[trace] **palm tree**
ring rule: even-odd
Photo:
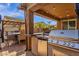
[[[51,25],[51,21],[48,21],[48,26],[49,30],[55,30],[56,29],[55,25]]]
[[[48,24],[47,24],[50,31],[51,27],[50,29],[51,24],[50,26],[51,21],[48,21]]]
[[[37,29],[38,32],[43,32],[53,30],[57,28],[55,26],[50,24],[51,22],[52,21],[48,21],[48,24],[47,24],[43,22],[39,22],[34,24],[34,29]]]
[[[39,22],[35,24],[34,23],[34,28],[39,28],[39,31],[42,32],[44,27],[45,28],[46,28],[46,24],[43,22]]]

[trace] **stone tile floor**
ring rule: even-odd
[[[0,56],[33,56],[33,54],[29,51],[25,51],[25,45],[21,44],[17,45],[13,45],[9,47],[4,48],[1,50],[0,51]]]

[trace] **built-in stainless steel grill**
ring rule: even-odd
[[[50,32],[49,35],[48,43],[52,43],[64,46],[72,48],[79,49],[79,33],[78,35],[79,31],[79,30],[54,30]]]

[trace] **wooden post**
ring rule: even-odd
[[[19,33],[21,30],[21,25],[23,24],[19,23]],[[20,43],[20,39],[18,39],[19,41],[19,45]],[[18,35],[18,37],[19,37],[19,36]]]
[[[62,29],[61,24],[61,20],[57,20],[57,30],[61,30]]]
[[[26,44],[27,48],[26,50],[31,50],[31,36],[33,33],[33,24],[34,26],[33,21],[33,12],[29,10],[27,10],[26,12],[25,10],[26,16],[25,22],[26,34],[26,42],[27,46]]]
[[[26,15],[27,13],[26,12],[26,7],[24,10],[25,22],[25,36],[27,33],[27,22],[26,17],[27,19]],[[26,43],[26,47],[25,51],[29,50],[28,49],[28,45],[27,36],[25,42]]]
[[[4,21],[2,21],[2,30],[1,34],[2,38],[2,42],[4,42]]]

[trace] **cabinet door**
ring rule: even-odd
[[[59,51],[55,49],[52,50],[52,55],[55,56],[69,56],[63,52]]]
[[[47,56],[47,41],[42,40],[38,40],[38,55],[43,56]]]
[[[32,37],[31,45],[32,43],[31,48],[32,46],[32,53],[35,55],[37,55],[38,45],[38,39],[34,37]]]

